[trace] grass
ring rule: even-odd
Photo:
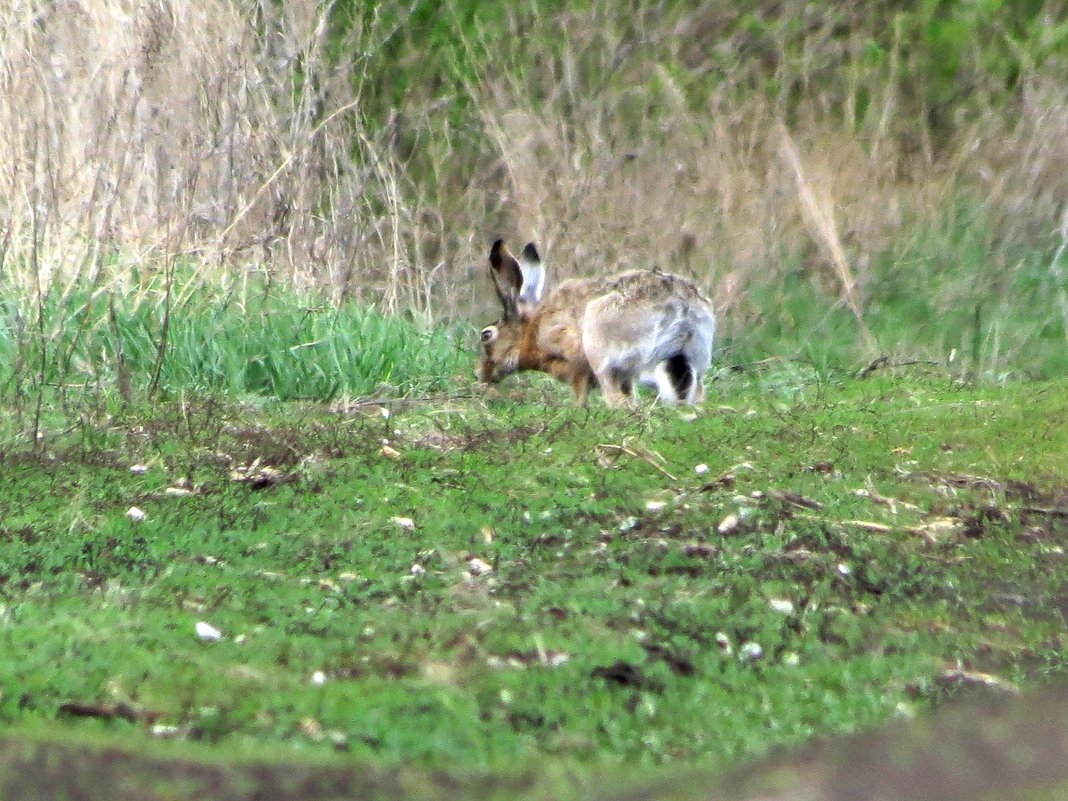
[[[294,780],[293,796],[329,797],[356,783],[377,794],[595,796],[604,774],[671,776],[681,765],[707,769],[925,709],[959,685],[987,684],[1003,694],[1063,673],[1067,306],[1063,172],[1068,129],[1061,58],[1068,29],[1051,3],[874,4],[860,12],[778,1],[712,9],[699,3],[527,3],[492,11],[468,1],[303,4],[206,0],[196,12],[150,3],[119,26],[108,2],[85,0],[82,15],[0,11],[0,162],[21,167],[0,172],[0,719],[17,734],[0,745],[0,793],[58,762],[98,770],[100,749],[146,749],[158,762],[121,761],[132,797],[222,794]],[[624,416],[563,406],[561,388],[525,379],[484,395],[469,391],[472,333],[495,315],[484,274],[486,245],[497,235],[538,239],[553,279],[656,264],[697,278],[722,312],[714,399],[696,420],[665,409]],[[258,757],[289,767],[281,773],[241,774]],[[197,621],[219,629],[216,643],[196,637]]]
[[[318,404],[268,404],[261,409],[192,397],[155,406],[87,412],[81,426],[45,430],[36,449],[6,446],[0,458],[0,716],[7,724],[90,742],[104,729],[131,747],[151,737],[149,720],[180,740],[212,744],[227,759],[268,748],[298,760],[342,748],[356,762],[467,774],[569,764],[583,775],[615,766],[720,765],[826,734],[863,729],[945,697],[946,689],[988,673],[997,687],[1026,686],[1064,673],[1063,559],[1068,387],[1063,381],[970,389],[939,374],[878,372],[868,379],[805,381],[753,370],[726,377],[711,387],[714,401],[696,420],[669,409],[628,415],[558,406],[558,386],[515,383],[489,401],[407,402],[330,411]],[[98,705],[94,719],[71,718],[60,710],[69,701]],[[197,638],[198,620],[222,632],[217,643]],[[139,723],[114,718],[114,704],[125,704]],[[131,505],[145,511],[140,523],[127,516]]]
[[[439,391],[447,388],[463,357],[456,337],[443,326],[430,327],[350,302],[333,305],[316,296],[252,282],[194,283],[173,301],[165,281],[150,281],[137,292],[52,294],[41,304],[13,296],[0,309],[0,397],[38,394],[92,396],[117,388],[126,396],[154,387],[166,392],[224,393],[230,396],[248,395],[288,400],[307,398],[329,400],[342,396]]]
[[[211,0],[197,16],[163,6],[143,9],[131,25],[115,25],[106,0],[86,0],[80,20],[12,5],[0,16],[0,72],[7,77],[0,98],[0,163],[27,167],[0,171],[0,291],[75,286],[87,293],[129,282],[137,272],[190,263],[213,280],[268,274],[277,285],[328,287],[330,296],[435,320],[474,314],[480,306],[486,245],[497,235],[538,239],[556,276],[603,272],[641,259],[687,273],[715,292],[719,303],[771,293],[799,267],[821,278],[820,308],[875,290],[881,265],[924,264],[906,284],[938,308],[976,309],[953,301],[1019,272],[1063,272],[1063,168],[1068,129],[1062,56],[1068,33],[1056,3],[878,3],[852,10],[779,0],[711,8],[699,2],[529,2],[492,10],[471,1],[299,4]],[[1063,329],[1066,303],[1061,279],[1033,315]],[[184,109],[165,120],[144,109]],[[44,74],[33,67],[44,62],[66,65]]]
[[[212,394],[259,399],[332,401],[347,397],[391,397],[452,391],[468,382],[456,376],[471,374],[466,355],[478,326],[493,319],[493,309],[466,320],[451,319],[433,324],[418,315],[390,315],[352,301],[333,302],[314,290],[305,292],[259,279],[208,279],[192,270],[188,275],[139,278],[133,287],[90,290],[79,283],[63,293],[56,286],[41,298],[11,289],[0,304],[0,401],[8,401],[19,417],[0,431],[33,430],[39,415],[23,415],[25,411],[92,404],[114,391],[128,403],[159,395]],[[997,382],[1062,375],[1068,364],[1064,325],[1052,299],[1061,289],[1057,278],[1037,256],[1019,259],[1010,275],[995,275],[980,254],[981,232],[962,230],[950,239],[909,246],[874,265],[868,282],[864,327],[872,333],[868,343],[847,305],[830,303],[819,276],[799,265],[784,269],[784,281],[753,288],[721,314],[717,362],[724,367],[772,362],[792,364],[800,376],[829,376],[855,369],[880,353],[893,362],[921,361],[941,366],[958,379]]]

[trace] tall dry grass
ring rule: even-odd
[[[882,59],[872,62],[867,49],[883,18],[860,10],[830,14],[800,0],[761,4],[765,14],[801,22],[756,33],[734,24],[739,13],[717,5],[594,1],[583,10],[517,5],[497,23],[455,29],[455,68],[446,74],[421,72],[421,41],[409,31],[419,4],[387,3],[359,16],[314,0],[66,0],[61,3],[5,3],[0,11],[0,290],[41,298],[88,285],[99,293],[144,291],[146,303],[181,303],[193,280],[239,281],[251,276],[434,319],[487,313],[491,302],[482,266],[486,244],[497,234],[540,240],[555,276],[653,263],[695,275],[710,288],[735,333],[774,313],[754,299],[792,274],[818,287],[829,308],[844,306],[854,314],[863,348],[880,348],[864,324],[873,287],[921,261],[929,239],[951,242],[959,229],[981,226],[986,259],[968,279],[996,287],[1027,249],[1049,254],[1068,340],[1060,244],[1068,212],[1068,85],[1061,58],[1028,64],[997,108],[963,97],[944,109],[925,106],[906,90],[921,85],[923,66],[898,34]],[[973,290],[940,283],[934,269],[925,289],[947,305]],[[152,276],[172,277],[164,298]],[[977,78],[968,85],[976,92],[994,91]]]
[[[340,47],[331,41],[330,6],[309,2],[201,2],[74,0],[56,4],[5,4],[0,21],[0,210],[10,279],[29,273],[48,290],[83,282],[126,285],[180,259],[195,272],[261,273],[273,280],[330,287],[336,295],[375,298],[390,312],[425,303],[424,273],[417,271],[410,240],[415,214],[410,187],[390,145],[390,121],[366,119],[361,103],[360,54],[371,51],[392,32],[380,27],[351,27]]]

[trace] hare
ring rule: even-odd
[[[632,270],[610,277],[566,280],[545,297],[545,274],[534,243],[528,243],[517,260],[500,239],[493,243],[489,256],[491,278],[503,307],[503,318],[480,331],[481,351],[476,375],[481,381],[492,384],[517,371],[540,370],[571,384],[577,404],[585,405],[591,384],[600,385],[606,404],[615,407],[633,404],[639,382],[656,383],[659,401],[670,406],[680,400],[691,405],[704,399],[703,378],[709,366],[716,321],[710,303],[691,280],[657,270]]]

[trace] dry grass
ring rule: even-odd
[[[490,302],[482,271],[485,245],[496,234],[539,239],[557,275],[653,262],[695,275],[712,288],[731,325],[743,326],[762,313],[749,302],[750,291],[798,270],[824,288],[829,307],[842,302],[856,314],[861,333],[875,264],[917,252],[919,239],[977,224],[986,225],[989,271],[1009,270],[1023,248],[1053,252],[1060,239],[1068,146],[1067,87],[1056,62],[1030,66],[1004,109],[950,108],[959,118],[934,125],[901,90],[901,76],[920,70],[898,39],[882,63],[868,64],[863,48],[880,18],[856,12],[850,36],[834,36],[836,22],[797,2],[780,4],[777,13],[802,19],[801,59],[772,33],[747,35],[724,11],[594,2],[587,11],[512,10],[501,32],[475,27],[455,31],[466,68],[446,77],[417,74],[418,52],[403,49],[404,98],[388,103],[382,55],[405,34],[411,8],[398,4],[341,34],[331,25],[331,5],[299,0],[206,0],[197,4],[163,0],[67,0],[53,5],[8,3],[0,13],[0,281],[47,294],[81,284],[125,291],[178,264],[202,277],[255,275],[430,318],[468,314]]]

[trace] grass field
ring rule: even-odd
[[[338,759],[387,771],[404,767],[411,785],[442,771],[462,784],[484,770],[560,795],[580,777],[623,768],[655,775],[659,765],[723,768],[775,748],[915,714],[964,686],[1011,693],[1065,673],[1065,570],[1068,384],[1061,381],[968,387],[927,366],[876,371],[864,379],[763,367],[721,374],[700,413],[660,409],[624,414],[565,406],[560,386],[519,380],[498,391],[360,403],[240,403],[189,395],[143,407],[104,403],[57,427],[43,425],[35,448],[7,441],[0,455],[0,718],[35,740],[104,741],[133,749],[162,738],[149,753],[244,760],[268,752],[277,760]]]
[[[0,6],[0,798],[180,799],[185,798],[694,798],[722,786],[776,801],[859,801],[852,775],[877,786],[880,767],[922,774],[938,742],[957,790],[908,796],[898,785],[870,798],[1062,800],[1067,777],[1040,769],[1068,763],[1068,741],[1048,719],[1068,703],[1050,684],[1066,672],[1068,505],[1068,112],[1066,0],[841,4],[786,0],[728,3],[587,0],[515,3],[331,0],[80,0]],[[486,250],[496,237],[537,242],[553,282],[653,265],[692,277],[713,300],[719,321],[707,404],[696,412],[648,408],[629,413],[572,408],[564,388],[526,376],[487,391],[472,384],[476,332],[500,313],[486,275]],[[846,747],[848,768],[786,755],[858,731],[879,763]],[[1007,702],[988,717],[927,717],[945,698],[978,694]],[[764,759],[785,790],[766,790],[731,777]]]

